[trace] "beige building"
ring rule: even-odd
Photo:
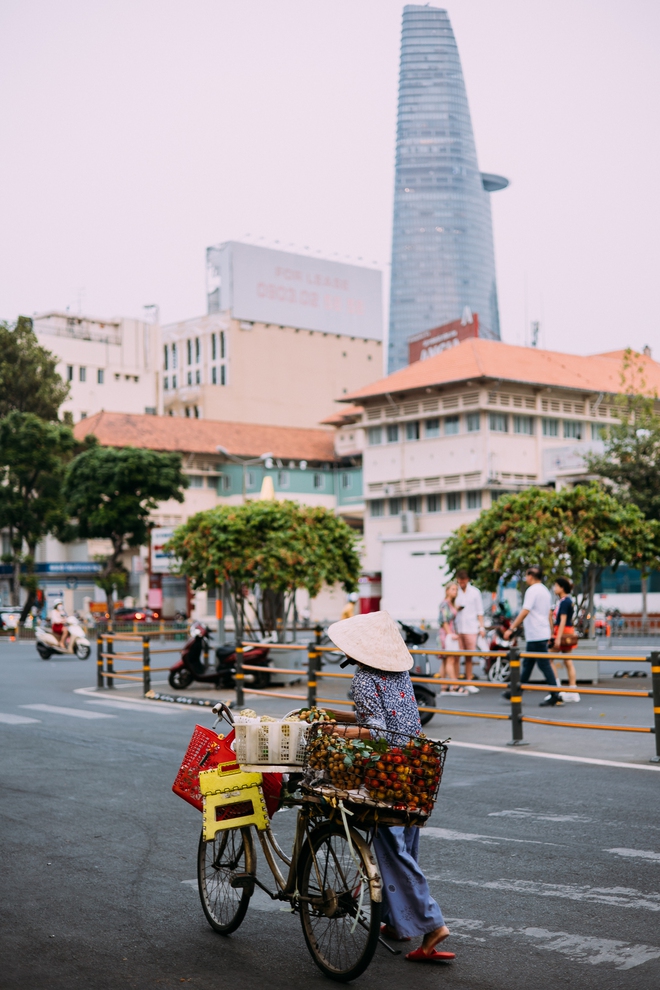
[[[621,387],[623,352],[585,357],[513,346],[483,339],[470,339],[425,361],[417,362],[346,397],[353,404],[337,417],[336,451],[347,457],[363,452],[363,481],[365,500],[365,571],[382,572],[383,606],[402,619],[435,619],[440,598],[443,572],[440,544],[458,526],[476,519],[482,508],[489,508],[498,497],[534,485],[566,485],[586,476],[585,453],[602,448],[602,434],[607,425],[616,422],[614,400]],[[648,355],[641,356],[648,388],[660,388],[660,365]]]
[[[70,412],[75,423],[102,410],[155,415],[162,410],[160,371],[161,357],[159,328],[143,321],[123,318],[101,319],[54,311],[34,315],[33,328],[39,343],[58,357],[57,371],[70,385],[70,396],[62,406],[62,413]]]
[[[237,320],[227,312],[208,315],[165,326],[162,330],[163,360],[163,408],[166,415],[295,427],[316,427],[333,408],[335,400],[382,377],[382,341],[314,330]]]

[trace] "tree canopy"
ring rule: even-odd
[[[39,344],[32,327],[32,319],[20,316],[15,325],[0,321],[0,418],[12,412],[32,413],[48,421],[57,421],[59,408],[68,395],[69,386],[56,371],[57,357]]]
[[[32,413],[23,413],[14,411],[0,421],[0,528],[8,528],[11,548],[10,562],[14,565],[14,595],[20,582],[28,592],[21,619],[24,621],[36,598],[37,580],[34,573],[34,560],[37,543],[50,533],[64,536],[67,514],[62,488],[66,465],[73,455],[77,443],[70,428],[64,424],[47,422]]]
[[[657,524],[647,522],[637,506],[623,504],[596,483],[558,491],[535,488],[499,500],[472,523],[461,527],[443,543],[448,569],[453,572],[462,567],[468,570],[478,586],[485,590],[495,591],[499,581],[522,577],[530,565],[539,564],[550,581],[562,574],[568,575],[579,586],[585,571],[595,573],[599,568],[626,563],[634,567],[642,566],[660,555],[660,539]]]
[[[194,587],[227,585],[233,600],[235,618],[240,627],[246,599],[250,594],[257,619],[263,624],[264,615],[259,609],[259,598],[267,591],[279,597],[278,617],[286,620],[296,590],[304,588],[314,598],[324,585],[341,584],[346,591],[355,591],[360,565],[355,533],[330,510],[297,504],[291,501],[256,500],[237,506],[223,506],[198,513],[176,530],[168,546],[176,559],[179,572],[189,577]]]
[[[181,469],[181,456],[177,453],[164,453],[131,447],[121,448],[103,447],[95,444],[75,458],[68,467],[65,479],[64,492],[69,512],[74,519],[72,536],[81,539],[97,538],[111,540],[112,551],[103,561],[103,569],[98,582],[110,600],[113,588],[121,590],[127,577],[121,558],[127,548],[145,545],[149,541],[150,515],[159,503],[171,499],[182,503],[188,482]]]

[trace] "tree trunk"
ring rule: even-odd
[[[15,554],[13,563],[12,586],[11,594],[12,602],[11,601],[12,606],[18,606],[20,603],[20,586],[21,566],[20,557]]]
[[[595,607],[594,603],[595,597],[596,571],[596,567],[590,563],[588,578],[588,603],[589,625],[589,639],[595,638]]]
[[[33,546],[28,546],[28,555],[26,559],[26,573],[24,579],[24,584],[27,594],[26,600],[23,606],[19,622],[23,626],[37,598],[37,582],[35,574],[35,563],[36,545]]]
[[[642,604],[642,635],[644,636],[648,634],[648,603],[647,599],[648,587],[648,575],[642,573],[641,580]]]

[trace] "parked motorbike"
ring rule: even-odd
[[[202,623],[194,623],[191,627],[191,636],[182,649],[179,660],[170,668],[168,680],[171,687],[178,690],[184,689],[194,682],[213,684],[218,689],[235,689],[236,642],[227,643],[216,648],[214,652],[214,662],[206,664],[204,658],[207,655],[212,634],[209,628]],[[254,646],[245,646],[243,654],[243,662],[253,666],[268,667],[268,647],[255,643]],[[245,685],[250,684],[257,689],[266,689],[270,682],[270,672],[266,669],[262,672],[245,672]]]
[[[35,632],[36,649],[42,659],[47,661],[53,654],[64,655],[74,655],[84,661],[91,655],[91,645],[76,615],[66,617],[65,621],[67,628],[66,649],[60,645],[58,639],[53,633],[46,630],[43,625],[38,625]]]

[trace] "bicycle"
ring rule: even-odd
[[[273,899],[289,903],[293,911],[300,914],[304,938],[315,963],[326,976],[341,983],[353,980],[366,970],[380,941],[391,952],[396,952],[380,938],[382,892],[378,865],[367,840],[347,819],[343,804],[334,809],[320,797],[310,794],[298,797],[288,794],[281,806],[299,809],[293,846],[290,857],[281,849],[266,817],[263,828],[246,825],[233,828],[224,826],[206,842],[203,829],[199,844],[197,869],[198,887],[203,910],[209,924],[218,933],[226,936],[236,931],[244,919],[256,886]],[[257,859],[253,828],[275,883],[274,892],[257,877]],[[287,868],[282,872],[278,860]]]

